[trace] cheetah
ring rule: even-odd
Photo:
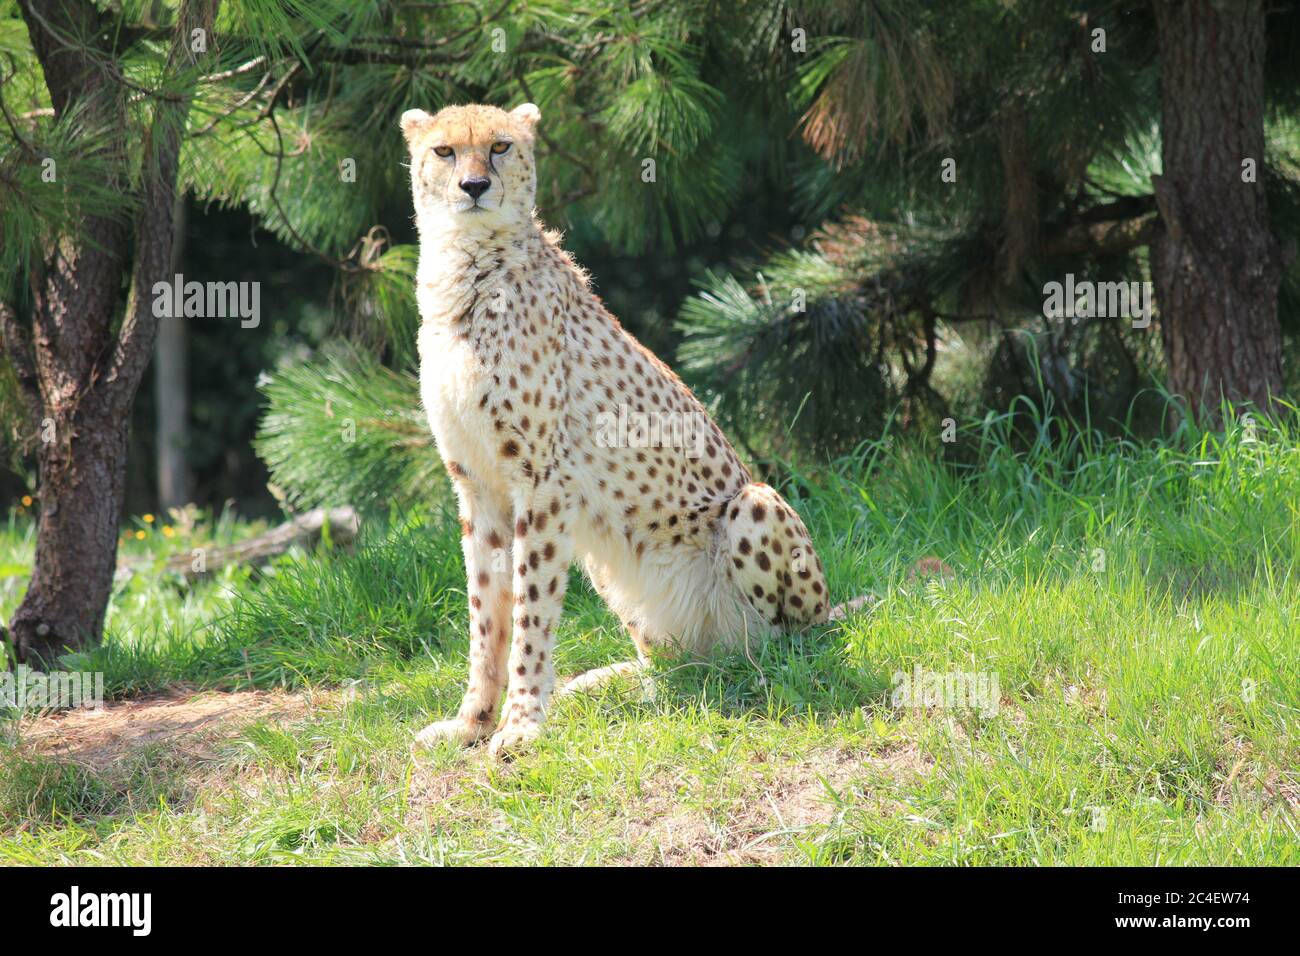
[[[822,565],[800,516],[773,488],[756,482],[704,408],[678,376],[623,328],[591,290],[587,276],[535,216],[534,138],[541,111],[529,103],[510,110],[478,105],[406,111],[400,123],[409,151],[415,216],[420,242],[417,295],[422,322],[418,337],[421,400],[458,500],[470,618],[469,679],[457,716],[428,726],[416,738],[421,747],[450,739],[466,746],[489,736],[492,755],[524,745],[538,737],[555,683],[553,646],[571,562],[580,558],[594,587],[623,624],[635,645],[638,660],[581,676],[568,689],[642,666],[655,650],[697,656],[826,620],[831,609]]]

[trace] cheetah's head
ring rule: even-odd
[[[508,112],[497,107],[482,105],[447,107],[433,115],[418,109],[407,110],[401,117],[401,126],[410,151],[410,166],[415,210],[420,231],[436,227],[463,233],[483,227],[494,229],[529,223],[532,216],[537,187],[533,148],[535,127],[541,112],[531,102]]]

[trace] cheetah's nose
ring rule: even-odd
[[[489,179],[481,177],[464,179],[459,184],[461,189],[477,201],[482,194],[487,191],[490,185]]]

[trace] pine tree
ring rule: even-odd
[[[34,450],[39,474],[39,514],[35,564],[27,593],[8,626],[19,661],[46,666],[63,651],[97,641],[112,584],[131,408],[157,329],[155,286],[167,276],[172,247],[172,214],[178,182],[202,196],[220,197],[234,184],[242,203],[269,203],[280,228],[291,229],[280,204],[277,181],[286,155],[285,128],[301,137],[313,106],[304,104],[283,126],[275,111],[296,94],[291,81],[321,64],[356,56],[352,41],[388,15],[367,7],[359,17],[350,5],[249,0],[219,9],[217,0],[122,5],[107,11],[86,0],[25,0],[0,4],[0,48],[6,65],[0,95],[4,123],[0,138],[0,256],[0,317],[9,365],[10,396],[24,405],[16,442]],[[408,56],[398,36],[375,37],[376,58]],[[472,26],[481,12],[470,7],[445,16]]]
[[[248,210],[283,242],[334,269],[339,330],[355,346],[272,376],[260,449],[293,504],[352,498],[362,504],[420,497],[439,469],[415,411],[413,265],[405,155],[396,120],[404,109],[474,101],[541,106],[539,210],[548,224],[602,238],[619,253],[679,256],[759,196],[813,227],[799,243],[773,235],[762,258],[714,271],[679,316],[680,362],[756,455],[802,447],[832,455],[871,435],[900,401],[906,418],[922,422],[949,411],[933,373],[942,346],[991,328],[998,339],[989,400],[1030,390],[1072,410],[1107,396],[1118,415],[1139,381],[1154,333],[1116,320],[1044,317],[1043,286],[1071,272],[1097,280],[1144,278],[1167,215],[1152,178],[1160,173],[1162,103],[1155,13],[1150,2],[823,0],[817,2],[664,0],[357,4],[348,0],[153,0],[102,6],[87,0],[0,0],[0,317],[9,361],[0,385],[11,444],[34,450],[41,479],[37,561],[28,595],[10,623],[20,658],[39,661],[98,638],[112,581],[130,407],[155,334],[153,285],[167,274],[175,194]],[[1300,14],[1268,10],[1261,92],[1266,149],[1258,164],[1271,234],[1282,243],[1300,233],[1300,142],[1294,48]],[[1300,307],[1300,278],[1294,264],[1279,276],[1282,323],[1292,325]],[[1034,379],[1021,379],[1027,354],[1039,358]]]
[[[133,60],[119,47],[122,37],[111,15],[82,0],[22,0],[26,48],[16,33],[11,9],[2,11],[10,62],[39,63],[39,71],[6,74],[4,117],[9,136],[0,144],[4,249],[0,276],[23,278],[19,288],[0,289],[0,327],[27,415],[27,432],[36,442],[41,504],[35,564],[27,594],[9,624],[19,661],[46,665],[62,650],[98,638],[111,585],[124,481],[128,414],[152,347],[156,324],[151,308],[153,283],[162,278],[170,257],[173,201],[181,138],[217,6],[216,0],[187,0],[176,11],[173,28],[154,43],[146,61]],[[8,104],[25,99],[35,107],[15,116]],[[130,284],[124,305],[118,301],[121,287]]]
[[[729,75],[733,92],[770,69],[762,52],[774,42],[784,8],[777,2],[746,3],[721,11],[701,2],[535,5],[507,0],[441,4],[356,4],[342,0],[227,0],[131,3],[102,8],[88,0],[0,0],[3,124],[0,130],[0,275],[14,280],[0,290],[0,316],[10,368],[3,379],[25,407],[17,442],[36,451],[40,506],[36,561],[29,590],[9,625],[19,660],[46,665],[62,651],[98,640],[112,583],[131,405],[156,335],[154,286],[165,277],[172,247],[172,211],[178,187],[203,200],[245,207],[282,240],[336,268],[340,310],[362,338],[401,368],[413,342],[412,247],[392,243],[382,221],[408,191],[396,118],[414,104],[429,109],[460,101],[538,101],[550,119],[541,138],[547,173],[542,203],[560,222],[576,208],[628,248],[671,247],[698,234],[735,196],[747,141],[735,136],[724,90],[702,77]]]
[[[1153,245],[1167,236],[1168,203],[1158,201],[1162,121],[1181,92],[1159,88],[1165,57],[1156,49],[1154,8],[1140,3],[820,4],[809,16],[819,38],[795,86],[803,136],[821,158],[802,169],[805,201],[827,219],[802,247],[780,250],[748,270],[749,279],[714,275],[680,317],[686,363],[736,429],[758,427],[760,444],[778,451],[791,443],[822,452],[845,452],[863,437],[868,409],[900,403],[906,417],[947,414],[948,402],[931,387],[936,350],[989,328],[998,339],[983,400],[1007,407],[1026,392],[1080,418],[1092,412],[1122,418],[1160,353],[1153,336],[1161,329],[1172,373],[1198,282],[1186,272],[1157,286],[1158,323],[1099,316],[1076,321],[1044,314],[1044,286],[1071,274],[1096,281],[1147,279]],[[1270,234],[1247,241],[1245,226],[1218,241],[1271,249],[1300,235],[1295,94],[1297,19],[1294,11],[1275,11],[1267,57],[1258,35],[1248,65],[1261,73],[1235,95],[1252,99],[1253,117],[1269,116],[1269,150],[1258,127],[1250,149],[1258,162],[1258,183],[1249,194],[1257,229],[1267,191]],[[1280,380],[1277,314],[1263,301],[1260,349],[1233,372],[1228,355],[1193,346],[1214,380],[1211,391],[1254,400]],[[1272,254],[1256,257],[1282,285],[1283,321],[1294,328],[1300,273]],[[1232,329],[1245,318],[1201,297],[1221,328]],[[1203,398],[1177,373],[1170,384],[1193,403]],[[1188,115],[1216,107],[1190,102],[1181,107]],[[1214,281],[1228,296],[1231,283],[1220,273]],[[1195,176],[1186,178],[1184,191],[1201,188]],[[764,383],[774,383],[756,415]],[[1216,204],[1207,185],[1206,212]]]

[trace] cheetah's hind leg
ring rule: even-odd
[[[757,613],[770,624],[788,629],[824,622],[828,617],[829,599],[821,562],[813,549],[810,535],[797,513],[775,490],[764,484],[750,483],[729,502],[723,525],[727,571],[738,591]]]
[[[642,691],[642,700],[649,701],[655,700],[655,686],[650,675],[649,660],[639,627],[632,625],[627,627],[637,646],[638,655],[636,660],[630,660],[591,669],[575,676],[556,691],[556,696],[568,696],[573,694],[599,691],[622,678],[633,676],[639,677]]]

